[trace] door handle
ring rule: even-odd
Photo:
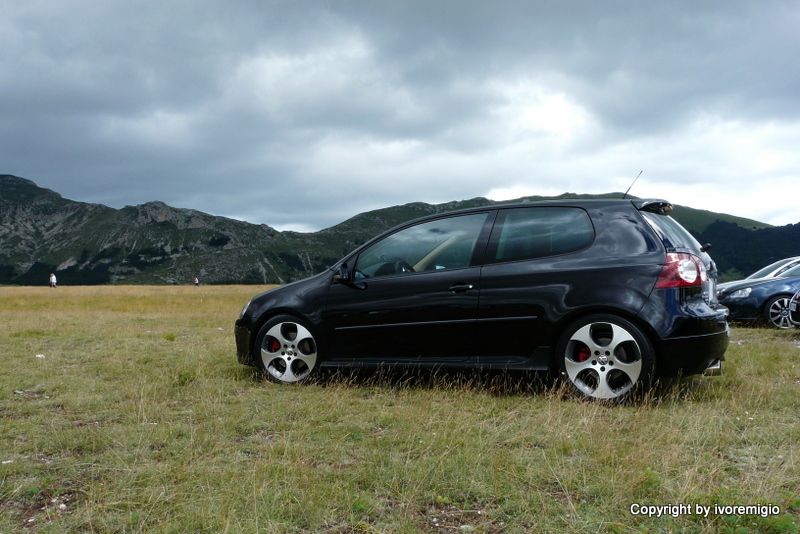
[[[459,292],[463,292],[474,289],[474,285],[467,283],[456,283],[449,287],[449,291],[456,293]]]

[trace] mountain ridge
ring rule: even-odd
[[[152,201],[119,209],[68,199],[27,179],[11,175],[0,175],[0,284],[42,284],[50,272],[56,272],[61,282],[71,284],[130,283],[186,283],[196,274],[207,283],[283,283],[310,275],[323,269],[368,239],[387,228],[422,216],[465,208],[506,204],[481,197],[437,204],[416,202],[359,213],[339,223],[315,232],[281,232],[269,226],[212,215],[198,210],[172,207],[161,201]],[[800,225],[775,228],[759,221],[676,205],[674,216],[703,242],[708,232],[722,245],[723,257],[714,256],[723,271],[746,272],[759,267],[763,257],[782,252],[781,239],[771,237],[772,233],[782,234],[782,229]],[[726,242],[726,235],[736,235],[736,242],[746,242],[759,232],[767,232],[770,248],[759,247],[759,256],[748,261],[737,260],[735,247]],[[565,193],[556,197],[522,197],[519,202],[559,199],[621,197],[622,193],[595,195]],[[795,242],[800,255],[800,234]]]

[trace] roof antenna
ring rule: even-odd
[[[643,171],[644,170],[640,170],[640,171],[629,187],[624,194],[622,198],[624,199],[627,197],[628,193],[639,178],[642,175]]]

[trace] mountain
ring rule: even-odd
[[[285,249],[283,236],[272,228],[209,215],[195,210],[177,209],[156,201],[118,209],[68,200],[25,179],[0,175],[0,283],[40,284],[49,272],[56,272],[61,282],[69,284],[132,283],[183,283],[196,273],[210,282],[250,282],[281,281],[296,275],[296,268],[280,256]],[[313,263],[307,266],[309,271],[323,267]]]
[[[497,204],[482,197],[433,205],[419,202],[361,213],[339,224],[314,233],[280,232],[266,225],[258,225],[155,202],[118,209],[70,200],[29,180],[9,175],[0,175],[0,284],[44,284],[50,272],[56,272],[61,284],[143,283],[165,284],[188,283],[195,274],[205,283],[281,283],[308,276],[325,268],[369,238],[392,226],[421,216],[464,208]],[[779,257],[800,254],[800,224],[776,228],[751,220],[676,205],[675,217],[702,241],[714,243],[713,255],[722,269],[734,274],[750,272]],[[569,193],[556,197],[527,197],[521,201],[573,198],[620,197],[620,193],[601,195],[581,195]]]

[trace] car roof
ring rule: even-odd
[[[641,206],[648,206],[654,204],[670,204],[666,201],[658,199],[641,199],[593,198],[589,199],[577,198],[566,198],[562,199],[532,200],[496,201],[486,205],[455,210],[438,212],[401,223],[393,228],[398,228],[410,224],[452,215],[475,213],[500,209],[509,209],[539,206],[548,207],[575,207],[596,209],[606,207],[612,207],[628,205],[637,208]]]

